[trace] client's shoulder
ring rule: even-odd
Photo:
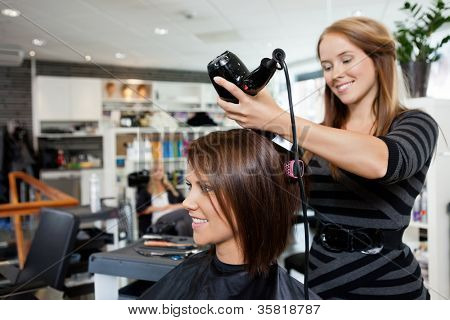
[[[279,282],[279,297],[276,299],[289,300],[297,299],[301,300],[305,299],[304,290],[304,284],[299,281],[288,274],[286,270],[283,267],[277,266],[277,270]],[[319,296],[310,290],[308,290],[309,294],[309,299],[314,300],[319,300],[320,298]]]
[[[210,264],[212,258],[210,253],[206,250],[207,251],[202,251],[186,258],[183,262],[176,267],[173,271],[178,272],[176,271],[181,270],[184,272],[190,269],[197,270],[195,269],[200,269],[202,265],[206,266]]]
[[[192,264],[194,265],[200,262],[207,262],[211,261],[212,257],[209,251],[207,250],[206,250],[198,253],[194,254],[186,259],[184,262],[184,264]]]

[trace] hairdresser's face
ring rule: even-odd
[[[194,240],[198,245],[215,244],[216,247],[225,245],[228,246],[235,246],[236,244],[231,227],[226,221],[223,213],[219,206],[216,196],[207,179],[201,175],[198,175],[189,167],[186,177],[186,183],[188,186],[189,192],[182,205],[188,210],[193,220],[192,226],[193,228],[193,236]]]
[[[378,90],[376,76],[376,71],[372,59],[361,49],[350,42],[345,36],[335,33],[325,34],[320,44],[319,49],[320,58],[326,83],[335,95],[345,104],[350,107],[356,106],[362,101],[368,99],[371,103],[375,98]]]

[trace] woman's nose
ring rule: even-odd
[[[335,80],[343,77],[344,73],[344,69],[343,69],[341,64],[337,64],[333,67],[332,72],[332,76],[333,80]]]
[[[187,210],[189,211],[193,211],[197,209],[198,207],[197,203],[192,199],[192,195],[191,197],[188,193],[188,195],[182,203],[183,207]]]

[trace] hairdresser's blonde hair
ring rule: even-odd
[[[396,63],[396,54],[395,41],[384,25],[372,19],[364,17],[352,17],[336,21],[325,29],[321,35],[317,44],[317,54],[320,60],[320,45],[325,35],[332,33],[343,35],[352,43],[364,51],[373,62],[375,69],[378,86],[378,91],[372,107],[373,112],[376,118],[374,125],[374,136],[386,135],[394,119],[401,113],[407,110],[399,101],[398,92],[398,77]],[[324,93],[325,115],[323,125],[335,128],[342,128],[348,119],[348,109],[331,90],[327,85]],[[336,166],[330,164],[332,174],[336,179],[338,176]],[[313,155],[310,153],[305,153],[305,158],[310,159]]]

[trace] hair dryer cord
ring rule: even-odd
[[[285,62],[285,54],[283,50],[279,49],[275,49],[273,52],[273,57],[278,63],[284,71],[285,75],[289,104],[290,115],[292,131],[293,145],[295,165],[298,171],[296,172],[300,172],[299,151],[297,138],[297,134],[295,118],[292,99],[292,95],[289,76],[288,68]],[[309,227],[307,213],[307,209],[305,195],[305,189],[302,176],[298,180],[300,190],[301,202],[303,218],[304,222],[305,244],[305,261],[304,284],[304,289],[305,299],[309,300],[308,274],[309,256]],[[304,156],[302,153],[300,156]]]

